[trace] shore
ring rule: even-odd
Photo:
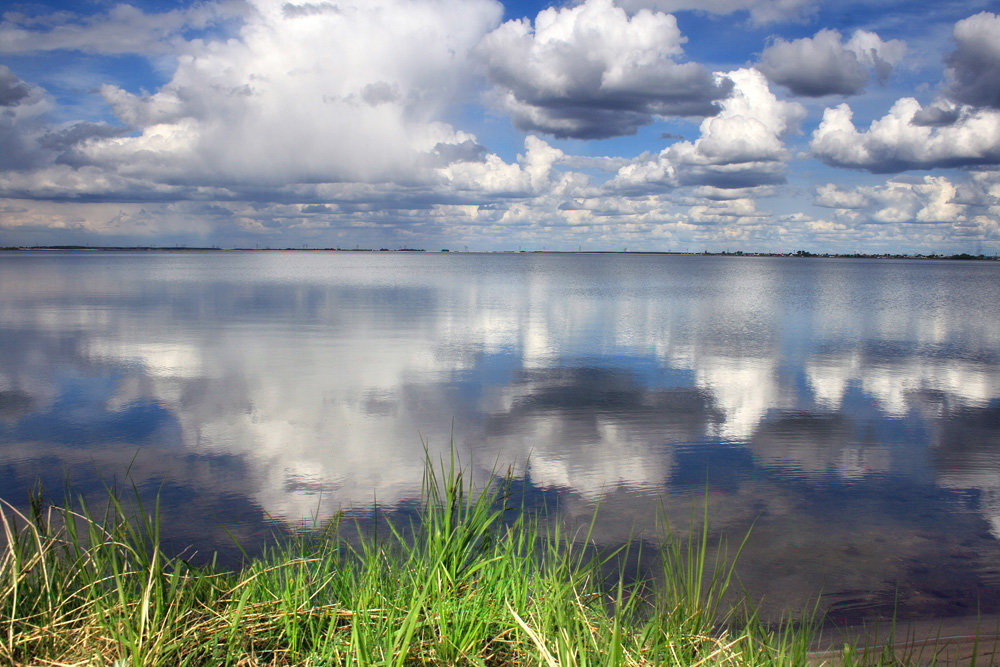
[[[655,580],[631,582],[613,564],[628,560],[630,545],[609,554],[587,549],[588,535],[568,535],[522,510],[510,494],[509,478],[479,491],[470,487],[455,459],[426,464],[421,512],[410,525],[388,525],[389,533],[347,542],[340,531],[343,515],[247,561],[236,571],[191,566],[181,555],[163,553],[159,543],[161,525],[157,506],[126,515],[120,495],[109,489],[108,505],[96,512],[83,504],[51,506],[36,494],[27,513],[0,502],[6,543],[0,564],[0,662],[17,665],[268,665],[370,664],[489,665],[648,665],[957,664],[984,664],[996,654],[996,632],[981,618],[978,643],[962,623],[848,629],[839,633],[820,627],[819,618],[792,619],[778,627],[761,623],[750,603],[724,603],[743,543],[709,544],[707,518],[686,535],[667,533],[656,554],[660,570]],[[713,550],[730,554],[726,559],[711,559]]]
[[[989,665],[1000,664],[1000,615],[983,615],[896,622],[890,620],[840,628],[826,627],[816,633],[809,654],[810,665],[837,664],[844,660],[845,645],[860,653],[867,653],[871,656],[892,654],[906,664],[971,665]]]

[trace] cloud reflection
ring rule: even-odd
[[[243,519],[242,534],[257,536],[265,515],[291,525],[345,509],[406,508],[419,496],[425,444],[433,457],[454,446],[482,485],[497,465],[523,476],[531,493],[559,497],[562,512],[583,518],[599,499],[610,515],[594,536],[610,542],[653,527],[661,498],[674,516],[684,516],[707,482],[721,528],[747,526],[757,518],[763,530],[820,530],[827,507],[852,493],[883,494],[887,485],[936,489],[920,502],[948,504],[951,494],[975,490],[981,515],[1000,539],[1000,468],[996,467],[1000,378],[996,310],[965,311],[1000,291],[995,281],[978,290],[971,304],[940,297],[934,274],[945,264],[911,264],[886,277],[882,265],[819,264],[825,276],[792,261],[680,257],[415,255],[298,253],[219,254],[207,255],[106,255],[22,258],[0,264],[0,454],[9,473],[1,479],[5,496],[29,486],[31,476],[62,465],[84,476],[87,462],[107,475],[125,471],[150,489],[169,479],[176,512],[196,507]],[[903,536],[916,529],[888,503],[889,516],[870,517],[858,534],[847,525],[838,539],[854,548],[884,551],[858,536],[885,521]],[[805,568],[816,577],[831,563],[818,560]],[[777,558],[762,547],[751,549],[759,558]]]

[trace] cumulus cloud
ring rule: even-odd
[[[954,101],[974,106],[1000,109],[1000,16],[984,11],[956,23],[952,34],[958,48],[946,57],[948,85],[947,94]]]
[[[920,126],[939,127],[951,125],[958,121],[961,116],[961,108],[953,104],[946,100],[936,100],[934,103],[917,111],[911,119],[912,124]]]
[[[880,174],[913,169],[927,169],[1000,164],[1000,17],[986,11],[956,22],[952,32],[957,48],[946,57],[948,84],[941,97],[924,107],[917,100],[907,97],[898,100],[883,118],[873,121],[867,130],[859,131],[853,123],[851,109],[846,103],[826,110],[820,125],[813,134],[810,146],[813,155],[832,165],[863,169]],[[867,37],[873,58],[884,58],[885,49]]]
[[[66,50],[105,54],[140,53],[170,53],[184,40],[183,33],[190,30],[205,30],[244,15],[246,4],[233,0],[226,0],[221,2],[199,3],[187,8],[157,13],[147,13],[128,4],[118,4],[104,14],[80,15],[69,12],[56,12],[40,17],[30,17],[12,12],[4,14],[4,19],[0,24],[0,53],[29,53],[41,51]]]
[[[884,84],[893,66],[901,60],[905,52],[905,44],[898,40],[882,41],[877,34],[861,30],[856,31],[845,44],[837,30],[823,29],[811,38],[803,38],[789,42],[777,37],[764,51],[758,67],[772,82],[786,87],[795,94],[815,97],[833,94],[850,95],[862,92],[870,77],[873,70],[879,82]]]
[[[693,206],[689,209],[688,214],[692,224],[718,224],[741,223],[765,220],[768,214],[763,214],[757,209],[755,199],[740,199],[714,201],[709,204]]]
[[[883,172],[958,166],[983,168],[975,183],[910,180],[862,190],[829,184],[815,190],[812,203],[833,210],[827,221],[757,210],[761,197],[803,195],[782,187],[792,152],[788,143],[805,117],[805,107],[772,94],[779,83],[800,94],[850,93],[887,74],[902,54],[902,44],[862,30],[848,36],[824,30],[805,40],[772,42],[757,68],[712,72],[685,59],[686,38],[669,12],[696,8],[687,0],[581,0],[544,10],[531,20],[501,22],[503,7],[494,0],[256,0],[223,2],[155,14],[125,6],[87,16],[65,13],[31,17],[7,12],[0,21],[0,53],[28,53],[57,50],[100,54],[137,53],[149,56],[166,83],[143,91],[135,78],[109,79],[88,65],[106,58],[78,58],[80,71],[44,78],[51,94],[0,65],[0,195],[18,199],[0,225],[99,234],[117,240],[167,230],[181,240],[186,230],[223,245],[252,243],[399,246],[545,247],[812,248],[801,236],[823,233],[825,241],[864,249],[866,242],[911,242],[903,227],[916,221],[951,244],[959,235],[998,238],[1000,181],[989,168],[1000,163],[1000,111],[989,97],[995,15],[979,14],[955,25],[956,51],[948,57],[947,83],[928,105],[904,99],[867,128],[855,127],[847,104],[828,110],[810,142],[813,156],[833,165]],[[649,130],[663,150],[628,156],[573,155],[575,143],[551,143],[542,136],[592,138],[624,135],[658,119],[681,115],[693,120]],[[512,135],[487,131],[488,142],[458,124],[477,122],[468,103],[488,88],[518,126],[530,130],[516,159],[506,157]],[[800,16],[812,1],[703,0],[696,9],[714,13],[746,12],[753,22]],[[64,105],[68,82],[87,92]],[[811,91],[796,76],[821,82]],[[39,58],[77,58],[62,52]]]
[[[542,139],[529,134],[524,141],[525,152],[518,155],[517,164],[506,163],[494,154],[487,155],[485,159],[456,161],[440,170],[451,187],[461,191],[471,191],[478,194],[490,193],[507,195],[558,194],[565,196],[576,194],[588,184],[588,179],[579,173],[557,171],[554,167],[566,158],[564,152],[552,146]]]
[[[743,11],[747,12],[752,23],[759,25],[783,21],[795,21],[813,13],[818,4],[817,0],[622,0],[622,6],[632,12],[644,8],[667,12],[687,11],[691,10],[720,15],[726,15]]]
[[[856,220],[880,223],[927,224],[937,224],[962,225],[990,204],[1000,201],[977,184],[959,184],[946,177],[927,175],[918,180],[892,179],[883,185],[842,188],[830,182],[816,189],[814,202],[820,206],[836,209],[839,215]]]
[[[180,58],[172,80],[152,94],[134,94],[107,84],[101,92],[120,120],[140,131],[138,136],[95,138],[79,144],[74,154],[75,163],[105,167],[127,177],[203,185],[248,184],[279,186],[296,183],[377,182],[415,183],[434,178],[432,167],[448,155],[478,153],[473,137],[437,120],[472,76],[466,58],[479,39],[499,22],[501,7],[490,0],[467,0],[457,3],[380,1],[338,2],[336,11],[320,11],[323,7],[257,0],[237,39],[194,45]]]
[[[845,209],[858,209],[866,207],[869,202],[868,198],[858,190],[842,190],[832,183],[828,183],[817,188],[816,191],[815,203],[820,206],[832,208]]]
[[[697,198],[712,201],[725,201],[739,199],[748,199],[774,196],[776,189],[774,186],[757,186],[741,188],[720,188],[708,185],[702,185],[696,187],[691,190],[692,195]]]
[[[0,107],[13,107],[29,96],[30,89],[27,84],[22,81],[6,66],[0,64]]]
[[[743,188],[783,182],[785,177],[785,163],[789,156],[782,140],[788,134],[797,130],[806,113],[804,107],[797,103],[778,100],[770,90],[763,75],[755,69],[747,68],[730,72],[725,75],[735,83],[733,93],[721,103],[722,109],[718,115],[701,121],[699,138],[693,142],[678,142],[666,148],[653,158],[641,158],[619,170],[611,186],[623,189],[649,188],[653,186],[706,185],[722,188]]]
[[[128,129],[103,123],[78,122],[51,129],[38,139],[39,146],[56,152],[55,161],[59,163],[72,163],[72,154],[76,146],[91,139],[117,137],[128,134]]]
[[[936,128],[921,117],[922,106],[914,98],[902,98],[895,103],[886,116],[873,122],[866,131],[859,132],[852,122],[853,111],[846,103],[825,110],[822,121],[812,136],[810,147],[813,155],[830,165],[858,168],[878,173],[886,173],[911,169],[925,169],[1000,163],[1000,111],[966,108],[954,123]]]
[[[329,2],[296,4],[291,2],[286,2],[282,7],[282,13],[287,17],[293,18],[297,17],[310,16],[329,13],[341,13],[339,7],[335,4]]]
[[[6,66],[0,64],[0,170],[32,168],[44,162],[45,157],[44,152],[38,145],[38,137],[44,133],[44,115],[50,109],[51,103],[44,90],[23,81]]]
[[[718,112],[717,102],[732,88],[728,79],[716,77],[697,63],[678,62],[684,41],[674,16],[642,9],[630,17],[610,0],[588,0],[574,7],[545,9],[537,15],[533,26],[528,19],[508,21],[485,37],[477,50],[485,63],[490,80],[495,84],[494,98],[520,129],[548,133],[559,137],[596,138],[633,134],[638,127],[651,123],[656,116],[706,116]]]

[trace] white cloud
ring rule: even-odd
[[[880,83],[885,82],[893,66],[901,60],[905,52],[905,44],[898,40],[882,41],[877,34],[861,30],[855,31],[850,40],[844,44],[841,34],[836,30],[824,29],[811,38],[803,38],[788,42],[778,37],[763,53],[758,68],[773,82],[789,88],[793,93],[806,96],[821,96],[833,94],[849,95],[862,92],[870,77],[869,70],[873,70]]]
[[[185,42],[183,35],[184,30],[199,30],[220,26],[223,22],[241,17],[246,12],[246,4],[229,0],[221,2],[199,3],[187,8],[148,14],[128,4],[117,4],[106,13],[86,16],[65,12],[55,12],[37,19],[14,13],[6,13],[0,27],[0,53],[29,53],[41,51],[65,50],[104,54],[143,53],[172,53]]]
[[[866,207],[869,203],[868,198],[861,192],[856,190],[852,191],[841,190],[832,182],[816,188],[816,194],[815,203],[821,206],[832,208],[845,209],[857,209]]]
[[[741,188],[720,188],[708,185],[694,187],[691,191],[694,197],[714,201],[726,201],[738,199],[757,198],[774,196],[776,192],[775,186],[761,186]]]
[[[956,23],[952,35],[958,46],[946,59],[949,84],[947,93],[955,101],[976,106],[1000,108],[1000,16],[984,11]]]
[[[29,168],[37,166],[44,161],[43,152],[36,142],[44,132],[43,116],[51,108],[51,99],[42,89],[24,82],[6,66],[0,64],[0,170]]]
[[[812,154],[828,164],[884,173],[906,170],[1000,164],[1000,83],[1000,16],[982,11],[956,23],[952,34],[958,48],[946,57],[948,85],[943,96],[924,108],[915,98],[900,98],[883,118],[873,121],[867,131],[858,131],[852,120],[853,112],[847,104],[827,109],[811,141]],[[872,34],[864,33],[857,42],[858,53],[868,52],[876,66],[880,59],[890,61],[885,43]]]
[[[837,209],[840,214],[881,223],[941,223],[951,225],[964,224],[975,211],[984,209],[992,201],[1000,201],[974,184],[962,186],[943,176],[926,175],[921,180],[890,180],[883,185],[858,187],[853,189],[841,188],[831,183],[817,187],[815,201],[817,205]],[[962,189],[967,191],[964,195],[974,203],[963,200]]]
[[[865,132],[858,132],[852,121],[852,110],[846,103],[825,110],[822,121],[813,134],[810,146],[813,155],[830,165],[859,168],[882,173],[914,169],[1000,163],[1000,111],[966,108],[952,125],[936,127],[919,122],[922,106],[914,98],[902,98],[895,103],[886,116],[873,122]]]
[[[712,223],[729,224],[764,220],[767,215],[758,210],[754,199],[743,198],[730,200],[716,201],[706,205],[692,206],[689,210],[688,214],[691,221],[696,224]]]
[[[699,64],[677,61],[685,41],[672,15],[642,10],[630,17],[610,0],[588,0],[574,7],[545,9],[537,15],[533,26],[528,19],[508,21],[484,38],[477,51],[485,62],[490,79],[496,86],[494,98],[512,117],[518,128],[566,137],[597,138],[633,134],[638,127],[651,123],[655,116],[706,116],[718,111],[714,103],[729,91],[729,82],[715,77]]]
[[[914,184],[913,189],[922,199],[922,208],[918,211],[916,219],[921,222],[960,222],[964,208],[956,203],[957,189],[950,180],[942,176],[925,176],[923,184]]]
[[[854,188],[832,183],[815,190],[814,203],[834,210],[825,221],[784,215],[808,206],[809,192],[783,186],[805,106],[776,97],[776,85],[809,75],[829,90],[845,72],[855,89],[899,61],[903,43],[861,30],[847,36],[826,29],[805,40],[772,43],[759,64],[773,79],[752,68],[712,73],[684,56],[705,33],[682,33],[670,11],[696,10],[760,22],[798,17],[814,3],[747,0],[580,0],[544,10],[531,20],[501,22],[503,7],[493,0],[224,1],[158,13],[123,6],[94,14],[4,14],[0,26],[0,52],[19,53],[12,70],[0,65],[0,195],[18,200],[0,216],[6,243],[57,242],[78,232],[100,234],[102,241],[149,243],[161,229],[171,245],[188,229],[191,243],[318,245],[525,247],[866,250],[911,241],[903,227],[919,221],[932,236],[917,249],[940,244],[968,251],[1000,237],[997,186],[949,180]],[[854,127],[848,105],[828,110],[811,140],[812,156],[830,164],[887,173],[903,169],[1000,166],[1000,111],[990,108],[997,16],[983,12],[955,24],[956,51],[947,58],[947,82],[925,106],[904,99],[868,128]],[[664,150],[598,157],[627,144],[552,141],[479,122],[475,106],[490,85],[520,126],[570,138],[622,135],[672,114],[711,114],[647,130]],[[145,54],[166,83],[145,91],[135,72],[97,69],[120,59],[79,55]],[[51,92],[17,76],[63,58],[75,66],[40,78]],[[752,207],[763,197],[783,197],[776,206]]]
[[[353,182],[425,183],[435,175],[429,167],[441,159],[443,144],[465,144],[474,138],[438,120],[471,79],[468,53],[500,17],[501,6],[489,0],[468,0],[456,3],[376,1],[338,4],[338,10],[303,15],[274,0],[259,0],[243,26],[238,40],[202,43],[180,57],[172,80],[152,95],[136,95],[109,85],[101,91],[120,119],[142,130],[140,136],[90,140],[80,145],[73,159],[110,169],[120,175],[179,184],[240,184],[277,187],[292,183]]]
[[[701,124],[699,138],[693,142],[678,142],[666,148],[653,158],[641,158],[619,170],[611,186],[622,189],[648,188],[657,185],[708,185],[723,188],[742,188],[784,181],[784,165],[789,156],[781,138],[797,130],[806,110],[798,103],[778,100],[770,90],[764,77],[759,71],[748,67],[725,74],[735,85],[732,94],[721,103],[722,109],[717,116],[705,119]]]
[[[454,162],[441,169],[441,173],[447,180],[450,186],[461,191],[467,190],[481,194],[487,193],[517,195],[542,195],[554,193],[565,196],[586,187],[590,180],[578,173],[557,171],[552,167],[565,160],[565,154],[534,135],[528,135],[525,140],[525,153],[519,154],[517,164],[508,164],[492,153],[483,161]]]

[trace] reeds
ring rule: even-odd
[[[37,495],[25,513],[4,502],[0,509],[6,543],[0,562],[0,663],[19,665],[113,665],[117,667],[196,665],[547,665],[741,665],[806,664],[810,633],[809,624],[770,628],[757,621],[749,605],[724,606],[720,602],[733,582],[732,560],[710,561],[707,520],[682,537],[666,530],[655,584],[607,575],[634,545],[609,554],[588,547],[589,535],[567,535],[558,522],[541,520],[512,501],[508,474],[484,489],[474,490],[454,457],[426,465],[421,513],[405,526],[386,521],[386,530],[352,540],[342,537],[338,516],[320,529],[277,544],[236,572],[190,565],[183,557],[167,555],[160,545],[161,520],[158,506],[126,512],[116,491],[110,491],[107,505],[98,516],[81,500],[58,507],[46,506]]]

